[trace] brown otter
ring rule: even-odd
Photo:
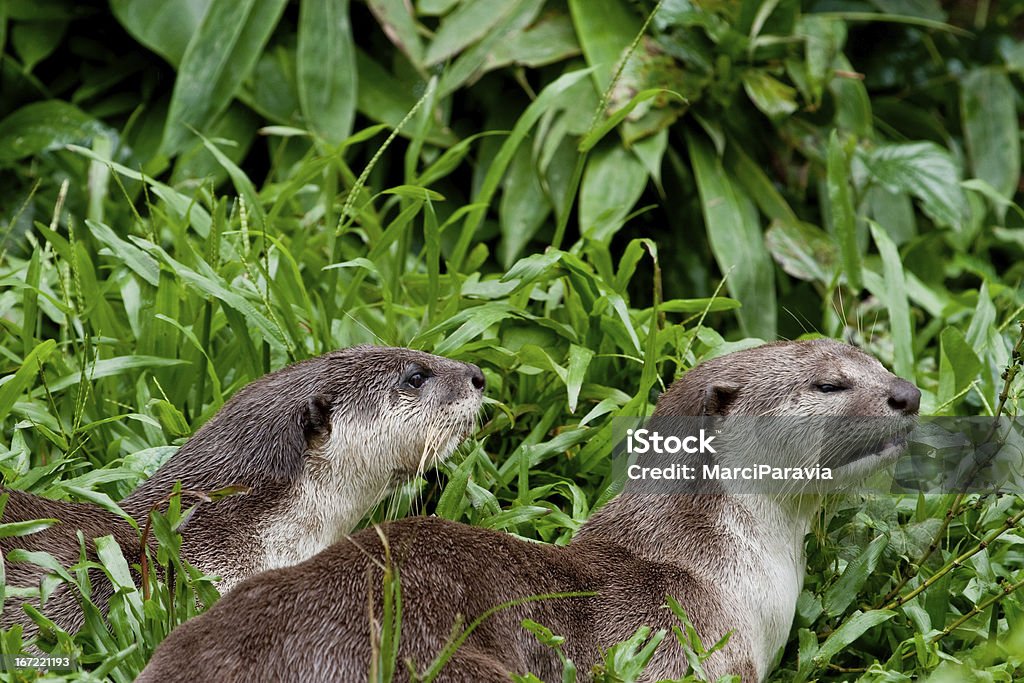
[[[740,674],[744,681],[762,681],[788,634],[804,573],[803,543],[814,509],[803,494],[795,506],[774,495],[736,494],[723,487],[717,492],[691,496],[624,493],[595,513],[566,548],[525,542],[503,533],[432,518],[411,518],[363,531],[300,564],[251,577],[204,614],[170,634],[137,681],[143,682],[187,680],[363,680],[371,662],[371,634],[380,631],[383,534],[401,581],[402,609],[398,661],[409,660],[421,673],[444,647],[461,615],[463,625],[505,601],[553,592],[588,591],[596,596],[541,600],[502,610],[482,622],[445,665],[438,681],[507,681],[510,673],[532,672],[545,681],[562,680],[558,657],[521,627],[524,618],[533,619],[565,637],[563,651],[584,672],[591,670],[603,649],[632,635],[640,625],[669,628],[675,619],[664,607],[666,594],[678,599],[706,644],[732,630],[730,642],[704,663],[711,681],[726,673]],[[860,441],[833,455],[838,470],[866,473],[892,459],[901,449],[899,438],[912,427],[921,395],[914,385],[887,372],[876,359],[831,339],[771,344],[711,359],[689,371],[660,397],[654,416],[713,416],[724,420],[753,415],[868,416],[880,422],[867,450]],[[669,636],[661,645],[645,674],[645,681],[681,676],[688,669],[684,652]],[[722,436],[718,452],[729,452],[729,440]]]
[[[197,507],[183,533],[182,556],[206,574],[219,576],[221,592],[253,573],[302,561],[343,537],[386,492],[390,485],[451,454],[472,429],[482,401],[484,377],[476,366],[409,349],[359,345],[300,362],[267,375],[243,387],[163,465],[120,504],[123,510],[140,522],[169,495],[176,481],[186,490],[211,491],[231,485],[247,487],[251,492]],[[0,539],[3,554],[14,548],[47,551],[66,567],[79,561],[78,529],[87,540],[113,533],[129,559],[139,556],[139,535],[122,518],[88,504],[55,501],[17,491],[9,491],[2,522],[54,517],[62,522],[30,536]],[[43,612],[68,631],[80,628],[83,618],[74,594],[62,587],[46,603]],[[8,586],[36,586],[45,572],[32,563],[6,563]],[[2,625],[30,624],[15,600],[3,612]],[[105,604],[112,587],[95,570],[94,599]]]

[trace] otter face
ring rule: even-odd
[[[677,382],[660,398],[655,415],[692,415],[722,417],[719,443],[726,447],[724,459],[741,459],[731,465],[762,463],[780,467],[828,466],[842,481],[858,481],[896,458],[906,446],[906,434],[915,426],[921,393],[913,384],[890,373],[876,359],[848,345],[831,340],[821,340],[773,343],[719,357],[698,365]]]
[[[319,366],[314,388],[316,406],[310,412],[321,412],[323,419],[310,421],[320,433],[308,435],[315,460],[336,472],[335,458],[346,457],[350,476],[359,476],[352,464],[359,461],[363,473],[391,480],[397,474],[405,476],[422,471],[426,466],[447,458],[472,431],[482,400],[485,378],[477,366],[410,349],[367,346],[359,346],[331,353],[314,360]]]

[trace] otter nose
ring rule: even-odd
[[[921,392],[914,384],[902,379],[898,379],[891,387],[889,392],[888,405],[892,408],[905,414],[913,414],[917,413],[920,407]]]
[[[473,387],[478,391],[482,392],[486,383],[485,378],[480,368],[474,364],[468,364],[468,376]]]

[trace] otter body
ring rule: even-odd
[[[502,533],[435,519],[406,519],[380,528],[401,580],[402,620],[398,661],[410,660],[421,673],[445,646],[461,614],[463,626],[498,604],[539,594],[584,591],[597,595],[530,602],[492,614],[472,633],[441,672],[440,681],[507,681],[510,673],[532,672],[548,682],[562,679],[558,656],[521,627],[522,618],[531,618],[565,637],[564,652],[586,674],[599,659],[601,651],[630,636],[641,626],[669,628],[678,622],[664,605],[667,594],[679,600],[706,646],[732,631],[728,644],[704,663],[711,680],[730,672],[747,681],[763,681],[778,650],[785,644],[805,572],[803,544],[819,499],[814,491],[793,497],[736,492],[726,487],[689,496],[624,493],[595,513],[565,549],[525,542]],[[363,680],[371,664],[371,638],[381,621],[381,571],[386,555],[377,530],[365,530],[298,565],[250,578],[206,613],[170,634],[138,681],[205,680]],[[890,374],[874,359],[844,344],[822,340],[772,344],[706,361],[683,376],[660,398],[654,416],[707,416],[723,420],[753,416],[855,416],[872,418],[870,435],[819,434],[840,476],[855,482],[895,458],[918,410],[920,393],[913,385]],[[683,650],[669,634],[650,663],[643,680],[681,677],[688,669]],[[735,437],[720,435],[718,459],[726,464],[744,460],[755,446],[736,421]],[[808,454],[775,451],[763,454],[796,464]],[[765,442],[779,450],[784,434]]]
[[[198,505],[183,532],[182,556],[204,573],[218,576],[222,593],[252,573],[300,562],[345,536],[392,485],[451,453],[472,429],[482,400],[483,376],[478,367],[409,349],[362,346],[333,352],[283,368],[245,386],[138,489],[120,503],[124,511],[143,524],[151,509],[163,505],[179,480],[183,491],[207,492],[230,486],[244,487],[249,493]],[[125,520],[91,505],[51,500],[12,490],[2,522],[55,517],[60,523],[34,535],[0,540],[0,550],[19,548],[50,551],[65,567],[80,560],[76,531],[81,529],[87,540],[113,533],[130,561],[139,556],[139,536]],[[80,628],[83,618],[75,597],[63,586],[46,603],[43,612],[68,631]],[[35,586],[46,572],[28,563],[7,563],[8,585]],[[3,613],[2,626],[30,622],[20,609],[9,603]],[[111,588],[103,579],[97,595],[104,604]],[[183,507],[197,501],[185,493]]]

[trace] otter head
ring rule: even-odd
[[[779,342],[729,354],[699,364],[674,384],[659,400],[654,415],[711,417],[718,430],[719,461],[730,466],[768,464],[774,467],[829,467],[838,482],[856,482],[896,458],[906,445],[905,436],[913,428],[920,405],[920,391],[913,384],[890,373],[876,359],[851,346],[827,339],[809,341]]]
[[[306,410],[306,435],[310,453],[309,472],[314,477],[336,472],[339,459],[345,459],[343,476],[385,475],[388,480],[410,476],[449,456],[472,431],[481,404],[485,382],[483,374],[477,366],[410,349],[368,346],[358,346],[327,354],[315,360],[317,367],[303,373],[311,375]]]

